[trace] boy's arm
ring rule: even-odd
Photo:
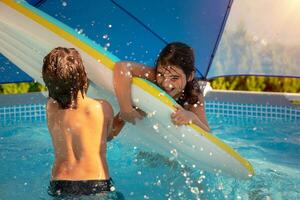
[[[102,106],[103,110],[104,116],[106,119],[106,141],[110,141],[111,140],[116,136],[117,136],[125,124],[125,123],[120,117],[120,113],[119,113],[115,116],[114,117],[114,112],[112,107],[110,103],[104,100],[97,99]]]
[[[108,135],[107,140],[108,141],[110,141],[119,134],[121,130],[124,126],[125,125],[125,121],[120,118],[120,112],[115,116],[114,117],[112,121],[112,128],[109,130],[111,130]]]

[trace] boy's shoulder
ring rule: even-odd
[[[98,105],[101,106],[103,110],[104,115],[109,116],[113,116],[113,109],[110,103],[107,101],[103,99],[92,99],[96,102],[100,104]]]
[[[46,104],[46,105],[48,112],[49,110],[58,109],[59,106],[58,105],[57,101],[56,101],[53,99],[49,97]]]

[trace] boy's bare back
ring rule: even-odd
[[[112,191],[113,183],[109,175],[108,167],[106,157],[106,143],[114,137],[118,135],[125,123],[118,114],[114,117],[111,105],[106,100],[95,100],[87,97],[86,95],[88,88],[88,79],[82,59],[78,51],[73,48],[58,47],[53,49],[50,53],[46,55],[43,61],[42,75],[49,92],[49,98],[47,104],[47,118],[48,128],[51,135],[54,148],[55,155],[50,184],[48,190],[48,194],[55,197],[86,195]]]
[[[55,159],[52,171],[52,180],[105,180],[109,178],[108,167],[106,161],[106,145],[107,139],[111,130],[113,118],[113,112],[109,103],[103,100],[101,101],[96,100],[86,97],[82,98],[81,94],[78,94],[77,107],[76,109],[60,109],[56,101],[50,98],[47,104],[47,113],[48,127],[52,137],[53,144],[55,151]]]

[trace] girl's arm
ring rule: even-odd
[[[197,117],[193,122],[194,123],[199,126],[201,127],[208,132],[210,132],[210,130],[206,117],[205,110],[204,99],[202,95],[200,95],[199,98],[199,103],[192,105],[189,106],[189,110],[194,113]]]
[[[208,132],[210,132],[210,129],[207,122],[204,107],[204,101],[202,96],[199,96],[199,103],[197,103],[193,105],[188,105],[184,108],[180,106],[175,106],[176,110],[176,111],[171,114],[171,121],[176,125],[185,125],[193,123],[194,124],[200,127],[204,130]]]
[[[124,120],[131,123],[135,124],[136,119],[141,119],[143,116],[142,112],[138,110],[133,107],[134,106],[132,100],[131,89],[132,77],[139,77],[147,79],[151,81],[155,81],[155,70],[151,68],[141,64],[130,62],[117,62],[114,67],[114,72],[113,77],[114,87],[116,95],[120,108],[120,117]]]

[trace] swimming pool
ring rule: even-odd
[[[108,144],[108,159],[111,175],[114,180],[117,190],[123,194],[126,199],[211,199],[300,199],[300,135],[298,113],[291,111],[294,118],[280,119],[280,113],[270,113],[270,118],[252,117],[243,116],[238,109],[247,106],[246,114],[253,110],[257,111],[258,108],[253,109],[251,105],[242,105],[208,102],[206,106],[210,125],[213,133],[237,150],[240,154],[251,162],[257,174],[250,180],[239,180],[222,176],[217,173],[213,174],[188,166],[184,166],[170,158],[144,152],[117,139]],[[0,135],[0,199],[51,199],[47,194],[47,190],[53,158],[53,150],[50,137],[45,122],[44,104],[33,104],[25,106],[0,107],[1,130]],[[275,111],[279,112],[285,108],[278,107]],[[233,115],[229,116],[224,115],[229,111]],[[269,108],[259,107],[267,112]],[[123,132],[131,131],[129,126]],[[270,112],[275,109],[270,108]]]

